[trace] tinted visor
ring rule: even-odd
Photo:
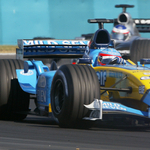
[[[100,60],[102,64],[108,64],[112,59],[116,57],[117,56],[100,56]]]
[[[126,39],[128,35],[129,34],[118,33],[112,32],[112,36],[111,34],[112,38],[111,36],[112,39],[122,40],[126,40]]]

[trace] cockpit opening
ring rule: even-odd
[[[98,34],[97,33],[96,42],[98,44],[107,44],[111,41],[110,40],[108,33],[104,30],[100,30]]]

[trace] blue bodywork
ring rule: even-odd
[[[45,109],[48,108],[51,102],[50,101],[50,96],[51,86],[52,80],[54,76],[56,71],[50,71],[48,67],[43,64],[42,61],[25,61],[24,64],[24,69],[18,69],[16,70],[18,78],[19,83],[22,89],[26,92],[32,94],[36,94],[38,107],[42,111],[47,111],[47,115],[49,113],[49,109]]]
[[[39,40],[34,41],[32,40],[20,40],[18,41],[18,45],[21,50],[23,55],[46,55],[57,54],[59,55],[64,54],[66,55],[71,53],[71,55],[75,55],[79,53],[81,54],[82,52],[83,58],[82,62],[83,64],[85,59],[90,59],[93,61],[85,61],[86,62],[90,62],[93,67],[99,66],[98,61],[97,61],[99,53],[112,54],[117,56],[121,56],[120,53],[113,48],[109,47],[110,45],[110,38],[107,38],[107,41],[105,41],[101,40],[106,43],[104,44],[97,40],[97,36],[101,36],[100,34],[109,36],[107,31],[103,29],[104,30],[100,29],[101,30],[96,31],[95,35],[93,38],[92,44],[89,47],[87,41],[63,41],[47,40],[49,41]],[[52,112],[51,107],[51,87],[53,78],[56,72],[56,70],[48,70],[50,69],[41,62],[43,61],[37,61],[31,60],[33,61],[25,61],[24,64],[24,69],[18,69],[16,70],[18,78],[19,83],[22,89],[26,92],[32,94],[36,94],[37,98],[37,102],[38,108],[39,110],[47,113],[48,114]],[[145,112],[124,106],[117,103],[109,102],[103,102],[103,111],[121,111],[147,117],[149,116],[149,112]],[[133,69],[131,70],[143,69],[143,66],[139,64],[139,67],[135,65],[130,64],[127,60],[126,65],[121,65],[117,64],[111,65],[108,64],[108,66],[116,67],[120,67],[126,69]],[[150,106],[150,104],[148,100],[150,96],[149,91],[142,100]],[[145,67],[144,67],[144,69],[150,69]],[[95,42],[97,41],[98,43]]]

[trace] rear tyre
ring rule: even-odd
[[[26,118],[27,114],[22,112],[28,111],[29,105],[29,94],[24,92],[20,87],[18,82],[16,73],[16,69],[22,69],[23,67],[23,61],[19,60],[10,60],[4,59],[6,60],[0,60],[0,68],[1,72],[0,77],[0,119],[13,120],[22,120]]]
[[[135,63],[137,63],[138,60],[139,62],[141,58],[150,58],[150,39],[136,39],[138,40],[134,40],[131,46],[130,51],[130,59]]]
[[[100,88],[97,76],[94,70],[90,66],[82,65],[84,66],[79,65],[75,65],[67,64],[69,65],[64,65],[59,68],[54,77],[52,82],[51,93],[51,99],[52,111],[55,117],[58,119],[60,128],[61,127],[77,127],[88,128],[89,124],[85,124],[85,121],[81,120],[84,119],[82,118],[88,116],[90,112],[87,108],[84,107],[84,104],[89,104],[96,98],[100,99]]]

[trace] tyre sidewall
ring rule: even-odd
[[[51,91],[51,101],[52,111],[55,117],[59,119],[57,120],[61,121],[62,117],[63,118],[67,120],[70,118],[70,114],[69,113],[72,105],[72,101],[69,98],[72,93],[69,93],[69,89],[68,82],[64,73],[60,70],[58,70],[55,75],[53,79]],[[63,86],[64,97],[64,101],[60,112],[57,112],[55,106],[55,93],[54,95],[56,88],[58,82],[61,82]]]

